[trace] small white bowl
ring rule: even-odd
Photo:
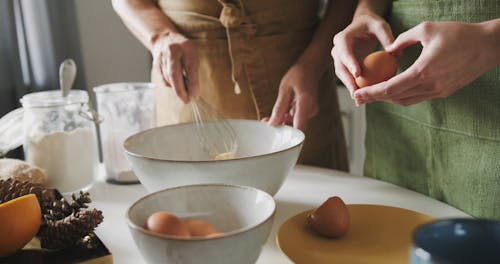
[[[276,207],[274,199],[268,194],[255,188],[242,186],[217,184],[185,186],[167,189],[147,195],[137,201],[129,208],[126,216],[129,228],[136,244],[144,259],[148,263],[212,263],[217,264],[254,263],[258,258],[271,229]],[[170,237],[152,232],[143,228],[148,216],[158,211],[167,211],[176,215],[181,218],[193,218],[205,220],[215,226],[219,231],[224,233],[224,236],[209,238],[186,238]]]
[[[250,186],[263,190],[272,195],[277,192],[296,163],[305,137],[300,130],[287,126],[280,126],[274,127],[260,121],[250,120],[228,120],[236,132],[238,148],[236,158],[227,160],[212,160],[200,145],[196,137],[196,130],[193,123],[187,123],[153,128],[130,136],[124,143],[125,152],[133,170],[143,185],[151,192],[167,188],[185,185],[211,183],[220,183]]]

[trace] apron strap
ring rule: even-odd
[[[240,94],[241,90],[236,77],[236,73],[242,71],[242,67],[241,63],[236,63],[236,58],[235,60],[234,54],[236,54],[236,48],[233,42],[234,35],[236,31],[241,32],[246,35],[254,35],[256,32],[256,25],[251,22],[250,18],[246,15],[245,10],[243,4],[241,0],[234,1],[226,0],[217,0],[222,4],[223,8],[219,16],[219,20],[226,30],[226,34],[228,42],[228,52],[230,57],[231,63],[231,78],[235,85],[234,90],[235,94]]]

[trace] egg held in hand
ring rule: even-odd
[[[350,218],[348,209],[343,201],[338,196],[334,196],[329,198],[321,205],[312,212],[307,218],[307,220],[310,225],[315,231],[324,236],[332,238],[338,238],[346,234],[349,228]]]
[[[365,57],[360,65],[361,67],[361,75],[355,78],[355,82],[359,88],[376,84],[387,80],[393,77],[397,72],[397,61],[396,57],[389,53],[385,51],[378,51],[373,53],[372,53]]]
[[[156,212],[149,216],[145,224],[145,229],[161,234],[166,235],[179,237],[190,238],[190,232],[187,224],[183,220],[176,216],[170,213],[164,211]]]

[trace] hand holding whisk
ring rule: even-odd
[[[236,138],[236,134],[228,121],[209,104],[198,96],[199,92],[199,86],[197,74],[198,60],[195,46],[183,36],[178,34],[171,34],[170,39],[166,45],[159,46],[159,51],[157,57],[160,61],[159,65],[162,76],[166,84],[171,83],[178,96],[183,102],[191,105],[196,132],[196,137],[205,151],[214,159],[229,159],[234,157],[237,147]],[[170,53],[174,49],[177,53]]]

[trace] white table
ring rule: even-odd
[[[348,204],[375,204],[395,206],[409,209],[433,216],[437,218],[454,217],[469,217],[468,215],[446,204],[409,190],[391,184],[365,177],[356,176],[341,172],[305,166],[297,166],[288,177],[275,197],[277,204],[277,209],[272,230],[267,242],[257,263],[266,264],[292,263],[276,245],[275,236],[278,229],[285,220],[298,213],[318,206],[330,196],[339,196]],[[101,239],[113,254],[114,263],[124,264],[131,263],[136,264],[144,262],[139,253],[129,232],[125,219],[125,213],[129,206],[140,197],[147,194],[146,190],[140,185],[113,185],[100,180],[94,185],[90,191],[93,201],[91,205],[103,211],[105,221],[97,228],[96,232]]]

